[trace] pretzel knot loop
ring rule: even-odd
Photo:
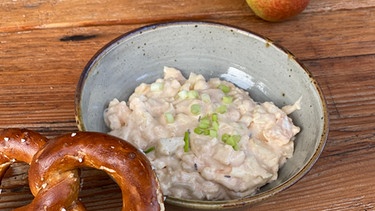
[[[105,172],[112,177],[121,189],[122,193],[123,205],[122,210],[139,210],[143,211],[154,210],[164,210],[163,198],[158,181],[149,161],[144,154],[128,143],[118,138],[105,134],[93,132],[80,132],[64,135],[50,140],[36,132],[24,129],[7,129],[0,132],[0,179],[2,179],[6,171],[12,163],[17,161],[28,163],[30,167],[28,172],[30,189],[34,197],[33,201],[28,205],[15,209],[20,211],[29,210],[58,210],[62,211],[75,210],[85,210],[84,206],[78,199],[80,184],[79,168],[84,167],[96,168]]]

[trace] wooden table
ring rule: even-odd
[[[313,0],[306,10],[298,16],[288,21],[279,23],[269,23],[256,18],[244,0],[212,0],[208,1],[196,0],[157,0],[2,0],[0,4],[0,128],[9,128],[18,127],[32,129],[48,137],[52,137],[77,130],[74,111],[75,88],[83,68],[90,58],[106,43],[127,31],[152,23],[179,20],[206,20],[233,25],[259,33],[271,39],[290,50],[305,64],[319,83],[326,97],[330,118],[330,132],[325,149],[317,163],[305,177],[288,189],[267,200],[252,207],[251,210],[375,210],[375,0]],[[89,210],[117,210],[121,205],[121,197],[116,184],[103,173],[87,168],[83,173],[83,186],[81,197]],[[27,164],[15,164],[2,181],[0,200],[0,210],[7,210],[29,203],[32,198],[27,185]]]

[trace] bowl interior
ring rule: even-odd
[[[202,74],[207,78],[218,77],[230,81],[249,92],[251,97],[259,102],[272,101],[279,107],[293,103],[302,97],[301,108],[290,115],[296,125],[302,128],[295,141],[295,154],[279,171],[279,179],[261,188],[260,193],[245,199],[222,203],[234,207],[244,204],[258,201],[284,189],[294,183],[308,171],[317,159],[324,145],[328,131],[328,120],[325,102],[319,87],[308,71],[287,51],[258,35],[232,27],[219,24],[202,22],[180,22],[148,26],[128,33],[111,42],[95,55],[85,68],[77,89],[76,106],[77,120],[79,129],[89,131],[108,132],[103,119],[103,112],[113,98],[125,101],[138,85],[143,82],[149,83],[163,76],[163,66],[179,68],[186,77],[191,72]],[[218,202],[201,202],[167,198],[170,203],[193,208],[220,208],[225,205],[211,206]]]

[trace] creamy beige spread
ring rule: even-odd
[[[254,194],[262,186],[276,179],[278,175],[278,170],[293,154],[294,147],[293,143],[294,137],[300,130],[292,121],[287,114],[299,108],[299,103],[285,107],[285,111],[277,107],[271,102],[258,103],[253,101],[248,93],[229,82],[214,78],[207,80],[201,75],[191,73],[187,80],[178,69],[164,67],[164,78],[157,79],[154,83],[150,84],[143,83],[138,86],[127,102],[116,99],[112,100],[104,114],[105,122],[111,130],[110,134],[123,138],[145,152],[154,167],[161,184],[163,194],[169,196],[190,199],[217,200],[238,198]]]

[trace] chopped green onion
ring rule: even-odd
[[[210,127],[210,123],[211,124],[209,119],[207,118],[209,117],[202,117],[199,122],[198,127],[204,129],[206,129]]]
[[[223,134],[221,139],[222,139],[223,142],[233,147],[234,150],[238,150],[239,149],[238,144],[241,138],[241,136],[239,135],[235,135]]]
[[[188,90],[187,97],[187,98],[192,99],[194,99],[198,98],[199,94],[196,90],[190,90],[189,92]]]
[[[230,92],[230,87],[227,86],[223,84],[221,84],[217,87],[220,89],[226,94]]]
[[[193,104],[190,109],[191,113],[195,115],[197,115],[201,113],[201,105],[197,104]]]
[[[212,123],[211,126],[212,124],[212,129],[216,131],[217,132],[219,128],[218,115],[217,113],[213,113],[211,119],[212,119]]]
[[[220,106],[216,108],[216,112],[222,114],[226,113],[227,111],[227,107],[224,105],[220,105]]]
[[[155,150],[155,147],[153,146],[149,148],[144,151],[145,154],[149,153]]]
[[[182,91],[178,92],[178,95],[180,99],[186,99],[188,95],[188,91],[184,90],[180,90]]]
[[[217,134],[217,130],[213,129],[210,129],[209,132],[209,136],[213,138],[217,137],[218,133]]]
[[[163,90],[164,86],[164,84],[160,82],[154,82],[156,83],[152,83],[150,86],[150,90],[154,92],[156,91],[160,91]]]
[[[218,135],[219,124],[218,119],[218,114],[216,113],[211,114],[213,115],[207,115],[203,117],[200,118],[198,125],[194,130],[195,133],[199,135],[204,135],[209,136],[213,138],[217,137]]]
[[[223,134],[222,137],[222,141],[225,142],[227,141],[230,136],[229,134]]]
[[[190,137],[188,136],[190,136],[189,131],[186,131],[184,135],[184,152],[188,152],[190,147],[189,141]]]
[[[219,127],[219,123],[217,121],[213,121],[212,124],[212,128],[217,131],[218,131]]]
[[[167,123],[174,123],[174,117],[172,113],[168,112],[167,111],[164,115]]]
[[[205,129],[197,127],[194,129],[194,132],[199,135],[203,134],[205,130]]]
[[[233,99],[233,97],[231,96],[223,96],[222,101],[223,103],[228,104],[232,103]]]
[[[212,116],[212,121],[214,122],[218,122],[218,114],[217,113],[213,113]]]
[[[206,129],[207,130],[203,130],[203,135],[209,136],[208,135],[210,134],[210,130]]]
[[[226,141],[225,143],[231,146],[234,146],[236,144],[233,138],[231,137],[229,137]]]
[[[204,103],[210,103],[211,101],[210,95],[206,94],[208,93],[203,93],[202,95],[201,93],[201,98]]]

